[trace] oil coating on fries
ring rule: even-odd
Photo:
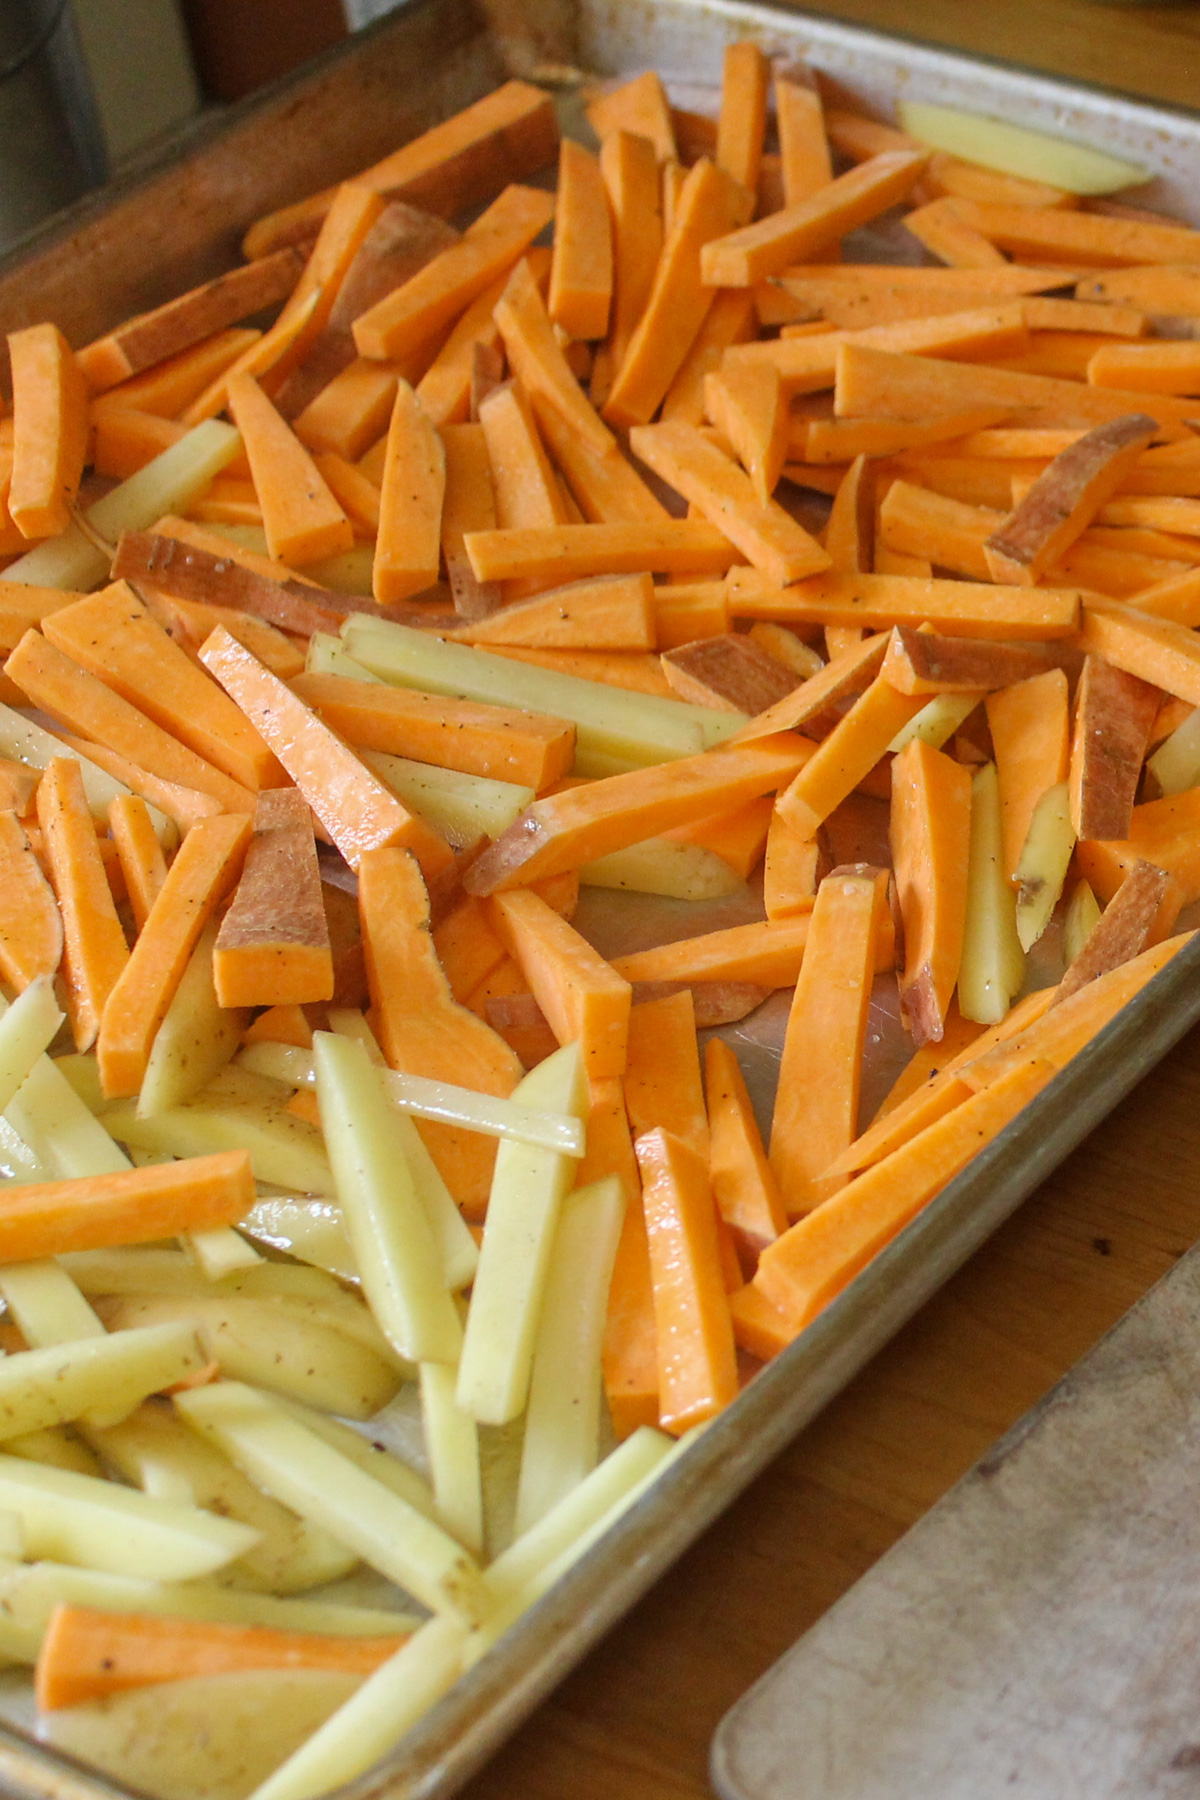
[[[839,110],[748,41],[729,48],[711,121],[678,113],[653,72],[589,91],[589,140],[561,143],[550,96],[514,79],[351,180],[254,223],[239,268],[75,347],[47,320],[11,332],[14,407],[0,423],[0,1165],[0,1657],[32,1667],[45,1737],[107,1772],[189,1800],[308,1800],[374,1765],[719,1413],[1179,950],[1200,902],[1200,356],[1155,338],[1157,316],[1200,315],[1200,234],[1174,219],[1087,210],[1078,195],[1122,174],[1022,138],[913,105],[901,131]],[[733,1043],[696,1033],[745,1019],[739,1042],[761,1045],[774,992],[779,1091],[764,1133]],[[842,238],[901,204],[912,242],[903,267],[841,260]],[[889,1068],[867,1044],[873,1004],[892,1018]]]

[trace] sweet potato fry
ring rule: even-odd
[[[64,757],[51,760],[37,789],[37,817],[42,830],[49,872],[62,918],[63,966],[68,1011],[77,1051],[89,1050],[95,1040],[106,1001],[127,963],[130,952],[114,905],[77,759]]]
[[[818,252],[905,197],[919,176],[928,158],[926,151],[903,151],[884,153],[840,177],[799,204],[715,240],[702,254],[703,280],[712,286],[746,287]]]
[[[585,864],[599,856],[778,788],[812,753],[804,739],[782,735],[739,748],[720,748],[697,756],[593,782],[535,802],[507,832],[474,863],[463,878],[470,893],[489,894]]]
[[[1164,935],[1162,911],[1172,879],[1166,872],[1147,862],[1135,862],[1056,990],[1055,1003],[1064,1001],[1096,979],[1138,956],[1147,945]],[[1173,919],[1164,925],[1168,931]]]
[[[985,555],[994,580],[1032,584],[1068,550],[1106,502],[1119,488],[1158,428],[1156,420],[1143,414],[1134,413],[1098,426],[1066,450],[1060,452],[1005,521],[986,542]]]
[[[792,693],[799,684],[793,672],[744,635],[728,633],[691,642],[663,652],[661,659],[663,670],[672,688],[686,700],[753,715],[760,715]]]
[[[856,1132],[862,1047],[875,964],[877,889],[872,873],[861,876],[833,873],[821,883],[809,921],[808,939],[789,1015],[772,1124],[769,1157],[789,1219],[809,1213],[842,1185],[841,1179],[826,1180],[824,1170],[849,1144]]]
[[[40,975],[54,976],[63,955],[63,932],[61,916],[55,898],[30,844],[29,838],[14,811],[0,813],[0,975],[19,993]]]
[[[568,774],[575,756],[575,735],[571,723],[523,711],[435,697],[379,683],[356,682],[340,676],[301,675],[291,684],[293,693],[316,710],[338,734],[352,744],[491,778],[534,787],[539,792]]]
[[[898,625],[891,635],[888,653],[881,668],[885,678],[900,691],[912,694],[947,692],[970,693],[1005,687],[1038,675],[1048,667],[1046,654],[1031,646],[960,638]]]
[[[100,393],[283,300],[293,289],[304,265],[295,248],[285,247],[229,271],[147,313],[132,316],[111,333],[84,346],[76,355],[92,393]]]
[[[693,505],[755,564],[782,586],[830,567],[830,558],[805,529],[771,499],[764,506],[748,476],[705,439],[695,427],[666,421],[654,426],[636,426],[630,433],[631,450]]]
[[[213,953],[213,979],[219,1006],[234,1007],[305,1003],[331,1000],[334,986],[333,965],[309,807],[296,789],[281,789],[260,794],[242,876],[219,929]]]
[[[431,882],[447,875],[454,867],[453,853],[443,837],[405,806],[329,729],[298,696],[218,627],[201,650],[201,659],[272,748],[353,868],[368,850],[394,845],[411,848]]]
[[[917,1047],[941,1039],[962,953],[966,913],[966,877],[970,829],[971,777],[967,768],[917,738],[900,751],[893,762],[890,833],[897,891],[904,930],[905,963],[900,979],[901,1006]]]
[[[1146,682],[1113,667],[1099,656],[1087,655],[1079,685],[1069,775],[1072,822],[1079,839],[1122,839],[1128,836],[1136,790],[1160,696],[1159,691]]]

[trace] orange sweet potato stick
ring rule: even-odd
[[[773,812],[768,830],[763,876],[764,907],[769,921],[791,918],[811,911],[819,880],[828,870],[828,858],[824,855],[819,839],[800,839],[777,813]]]
[[[777,807],[785,822],[802,837],[812,837],[827,817],[874,768],[897,733],[926,704],[924,697],[901,695],[880,675],[864,692],[778,798]]]
[[[0,812],[0,973],[8,984],[19,992],[39,975],[55,975],[63,955],[63,934],[61,917],[52,892],[22,826],[14,811]]]
[[[125,937],[115,909],[83,783],[80,765],[75,758],[52,758],[38,786],[37,807],[49,871],[63,923],[63,967],[68,1009],[77,1051],[89,1050],[96,1038],[106,1001],[130,958]]]
[[[554,251],[550,277],[549,316],[570,338],[595,340],[606,336],[613,286],[612,230],[604,182],[597,158],[572,139],[564,139],[560,146]]]
[[[748,39],[728,46],[724,51],[721,101],[717,134],[716,163],[752,194],[757,186],[766,126],[767,96],[770,66],[759,45]]]
[[[746,1084],[733,1050],[723,1039],[712,1037],[705,1050],[705,1080],[711,1138],[710,1174],[719,1213],[733,1234],[740,1252],[753,1264],[765,1246],[786,1229],[787,1219],[774,1174],[764,1149]]]
[[[989,270],[1005,267],[1005,259],[989,240],[962,217],[952,198],[942,197],[909,212],[904,219],[904,226],[930,253],[956,270]]]
[[[701,326],[714,297],[701,274],[701,248],[747,215],[748,198],[743,188],[704,157],[686,174],[674,219],[670,223],[646,307],[630,339],[625,358],[616,374],[602,413],[611,425],[624,426],[649,422],[669,388]]]
[[[833,875],[821,882],[810,919],[808,938],[788,1021],[771,1132],[770,1160],[788,1216],[796,1219],[820,1204],[842,1183],[823,1177],[828,1165],[847,1147],[856,1133],[862,1049],[876,957],[877,888],[873,875]]]
[[[672,689],[687,701],[758,716],[785,697],[798,685],[792,672],[743,634],[728,633],[665,650],[660,659],[662,669]]]
[[[530,258],[524,258],[514,267],[495,306],[495,320],[511,370],[540,414],[543,407],[557,414],[565,427],[596,455],[603,456],[615,450],[615,440],[587,400],[557,340]]]
[[[507,1098],[522,1076],[520,1060],[484,1021],[455,1003],[435,952],[429,929],[429,898],[418,867],[407,852],[390,848],[365,853],[359,866],[359,901],[365,958],[376,1033],[389,1065],[402,1072],[446,1080]],[[419,1128],[455,1199],[472,1217],[479,1218],[487,1206],[495,1146],[486,1138],[434,1122],[422,1122]]]
[[[386,431],[395,397],[396,384],[401,372],[397,365],[357,358],[332,377],[292,420],[292,427],[300,442],[313,452],[332,451],[355,461]]]
[[[456,612],[465,619],[483,618],[502,601],[499,588],[487,588],[475,580],[463,544],[465,532],[496,528],[495,488],[484,428],[478,421],[440,425],[445,462],[445,486],[440,527],[442,557]]]
[[[1057,456],[984,545],[991,576],[998,582],[1033,584],[1063,556],[1121,484],[1157,431],[1157,420],[1138,412],[1099,425]]]
[[[1163,437],[1181,437],[1186,427],[1182,421],[1195,404],[1169,396],[1145,396],[1094,387],[1079,381],[945,360],[932,355],[915,355],[854,341],[838,346],[834,410],[838,416],[921,418],[968,407],[1004,406],[1014,424],[1025,426],[1090,426],[1138,410],[1156,418]],[[1066,217],[1055,211],[1048,217]]]
[[[915,737],[893,761],[890,835],[899,903],[904,926],[905,964],[900,980],[901,1005],[916,1046],[941,1039],[962,953],[966,913],[966,876],[970,831],[971,779],[969,769]]]
[[[865,573],[852,577],[820,577],[784,590],[775,588],[760,570],[731,569],[727,592],[732,616],[771,619],[798,624],[864,626],[881,631],[899,623],[916,627],[927,621],[958,636],[1019,638],[1040,641],[1071,636],[1079,621],[1080,591],[1070,586],[1033,589],[989,586],[986,582]]]
[[[1017,682],[987,696],[985,705],[999,781],[1005,874],[1010,881],[1016,881],[1017,866],[1037,803],[1047,789],[1068,778],[1070,737],[1067,678],[1062,669],[1052,669]]]
[[[1092,656],[1098,656],[1127,674],[1153,684],[1191,704],[1200,704],[1200,644],[1194,631],[1172,619],[1150,616],[1134,606],[1096,599],[1085,606],[1081,622],[1080,645]]]
[[[298,1005],[271,1007],[258,1016],[242,1035],[242,1045],[262,1042],[280,1043],[311,1050],[313,1046],[313,1032],[303,1011]]]
[[[502,276],[473,300],[454,326],[416,385],[416,391],[431,422],[440,429],[446,425],[468,422],[470,414],[471,384],[476,346],[482,346],[485,351],[494,351],[500,343],[499,330],[493,318],[494,308],[504,290],[508,276]],[[382,371],[391,365],[360,359],[357,368]],[[389,406],[378,429],[386,428]],[[544,253],[529,251],[525,261]],[[320,396],[311,406],[319,406]]]
[[[5,1263],[31,1261],[69,1251],[116,1247],[234,1223],[246,1215],[255,1202],[255,1185],[248,1151],[236,1150],[109,1174],[14,1187],[0,1220],[0,1253]]]
[[[1161,921],[1172,877],[1151,863],[1139,862],[1133,866],[1059,984],[1055,1003],[1064,1001],[1105,974],[1137,957],[1153,939],[1162,936]]]
[[[1192,264],[1200,261],[1200,232],[1168,224],[1156,225],[1088,213],[1019,205],[1000,205],[959,200],[954,203],[960,216],[1001,249],[1035,259],[1044,250],[1052,257],[1109,269],[1155,263]]]
[[[109,409],[126,407],[154,415],[183,427],[181,416],[186,408],[261,340],[264,333],[256,329],[242,328],[222,331],[161,364],[154,365],[92,401],[90,412],[94,427]]]
[[[984,1084],[985,1078],[968,1078],[966,1072],[978,1058],[984,1068],[990,1051],[1010,1042],[1026,1041],[1023,1034],[1046,1014],[1053,1005],[1056,989],[1043,987],[1015,1003],[1002,1021],[978,1033],[974,1040],[965,1037],[958,1047],[930,1045],[917,1052],[914,1063],[921,1064],[929,1052],[937,1052],[942,1058],[895,1103],[879,1113],[874,1121],[825,1172],[830,1175],[850,1174],[877,1163],[947,1113],[971,1092]],[[1046,1060],[1055,1061],[1051,1051]]]
[[[535,390],[532,397],[533,409],[543,441],[564,479],[585,520],[596,523],[652,523],[669,519],[669,513],[618,448],[610,447],[601,454],[581,437],[541,392]]]
[[[710,285],[745,287],[816,255],[847,233],[903,199],[920,175],[929,157],[923,151],[896,151],[883,154],[841,176],[800,203],[717,239],[702,252],[703,280]]]
[[[407,1636],[356,1638],[147,1614],[115,1613],[64,1603],[55,1607],[40,1648],[35,1674],[35,1691],[39,1709],[46,1711],[88,1703],[133,1688],[192,1677],[274,1668],[320,1669],[364,1676],[373,1672],[407,1641]]]
[[[341,206],[341,195],[332,207],[296,292],[301,304],[311,285],[320,288],[323,300],[316,316],[326,315],[319,331],[288,357],[285,378],[272,378],[273,396],[284,417],[295,418],[336,376],[357,361],[351,322],[370,306],[407,280],[436,255],[459,241],[459,234],[446,223],[403,203],[390,203],[373,215],[361,198],[368,190],[350,183],[344,191],[357,195],[362,217],[372,217],[368,230],[359,237],[359,220],[352,211],[346,215],[340,232],[331,243],[325,242]],[[430,362],[437,344],[416,347],[397,364],[396,373],[414,380]],[[325,295],[332,297],[326,310]]]
[[[565,497],[542,444],[527,397],[516,383],[508,382],[495,387],[478,405],[479,424],[484,434],[494,491],[496,527],[507,529],[550,527],[569,522]],[[506,584],[504,599],[517,600],[545,585],[535,580]]]
[[[668,101],[661,78],[655,71],[649,70],[635,78],[589,101],[585,111],[589,121],[602,141],[618,130],[642,136],[653,142],[659,163],[675,161],[677,154],[676,137],[673,122],[673,110]]]
[[[599,160],[613,223],[613,296],[608,345],[614,371],[621,366],[630,338],[646,306],[662,244],[663,228],[658,164],[652,140],[625,130],[616,130],[603,137]]]
[[[706,410],[724,432],[751,479],[759,501],[766,506],[778,482],[788,449],[788,410],[778,372],[771,363],[732,365],[706,376],[704,386]]]
[[[620,1077],[624,1073],[631,1001],[631,986],[550,906],[529,888],[496,896],[491,903],[491,923],[520,969],[559,1043],[580,1042],[588,1077],[596,1081]]]
[[[641,1200],[641,1184],[618,1082],[602,1085],[615,1091],[610,1136],[626,1150],[634,1172],[610,1287],[602,1354],[603,1382],[615,1433],[622,1440],[640,1426],[658,1424],[660,1405],[654,1299],[646,1222]],[[588,1122],[589,1147],[595,1126],[595,1108]]]
[[[205,923],[238,879],[251,833],[251,820],[244,814],[228,814],[201,821],[185,836],[128,960],[104,1005],[96,1047],[102,1088],[108,1099],[137,1094],[143,1079],[153,1040]]]
[[[59,719],[80,736],[92,738],[161,779],[208,795],[228,811],[253,811],[253,795],[157,725],[143,713],[31,629],[10,655],[4,670],[35,704]]]
[[[103,396],[91,404],[90,417],[92,432],[91,464],[95,473],[119,480],[125,480],[187,434],[187,428],[180,422],[135,409]]]
[[[802,1329],[864,1268],[871,1258],[1045,1086],[1056,1072],[1052,1064],[1034,1061],[1021,1065],[960,1105],[872,1167],[794,1225],[762,1253],[753,1285],[787,1316],[794,1333]]]
[[[793,918],[735,926],[614,959],[613,966],[629,981],[640,984],[664,981],[695,982],[748,982],[765,989],[793,986],[802,965],[809,929],[808,913]]]
[[[1122,839],[1128,836],[1138,781],[1160,697],[1158,690],[1137,677],[1114,668],[1101,657],[1088,654],[1078,688],[1069,773],[1071,816],[1076,835],[1082,839]]]
[[[460,242],[440,254],[402,286],[361,314],[352,328],[359,355],[384,360],[397,358],[448,326],[476,298],[515,263],[554,214],[554,198],[535,189],[510,185],[465,232]]]
[[[293,693],[319,714],[339,736],[352,744],[495,779],[545,789],[569,773],[575,757],[575,731],[570,722],[484,704],[430,696],[377,683],[356,682],[344,677],[304,674],[291,683]]]
[[[476,578],[482,582],[535,578],[553,584],[607,574],[654,572],[700,575],[724,573],[739,556],[727,535],[702,520],[666,518],[655,521],[571,524],[556,527],[472,532],[465,535],[464,546]]]
[[[704,419],[706,378],[720,368],[727,348],[752,339],[756,325],[754,294],[749,290],[719,290],[663,400],[660,418],[699,426]]]
[[[871,1130],[947,1066],[986,1031],[991,1029],[965,1019],[959,1012],[956,1002],[952,1000],[944,1022],[944,1032],[941,1040],[929,1043],[917,1050],[887,1093],[872,1122]]]
[[[504,607],[488,616],[456,628],[449,636],[471,644],[600,650],[649,650],[655,647],[654,587],[650,575],[615,575],[571,584]]]
[[[211,818],[230,810],[252,812],[255,797],[247,791],[241,804],[231,809],[211,794],[162,779],[105,746],[63,731],[54,733],[68,749],[92,761],[172,820],[181,832],[185,832],[202,819]]]
[[[411,848],[431,882],[447,875],[454,867],[453,851],[435,829],[409,810],[340,740],[287,685],[269,672],[220,626],[200,649],[201,660],[269,744],[352,868],[368,850],[394,845]]]
[[[468,891],[487,894],[580,866],[616,849],[775,790],[812,754],[806,740],[782,736],[731,750],[722,748],[648,769],[599,780],[536,802],[472,866],[465,878]]]
[[[883,667],[887,678],[899,691],[916,694],[955,693],[968,694],[1004,688],[1047,671],[1047,655],[1033,646],[958,638],[899,625],[893,633]]]
[[[780,147],[785,207],[790,209],[808,199],[833,179],[829,142],[826,133],[819,92],[804,65],[793,65],[776,70],[774,82],[775,109]]]
[[[467,896],[433,928],[434,947],[453,996],[461,1004],[465,1004],[472,993],[505,959],[507,954],[504,944],[491,925],[486,902]]]
[[[737,1392],[736,1358],[717,1235],[717,1215],[705,1161],[672,1133],[660,1129],[640,1137],[634,1144],[643,1178],[643,1196],[653,1287],[660,1397],[660,1425],[676,1435],[720,1411]]]
[[[213,952],[213,979],[219,1006],[230,1008],[329,1001],[334,991],[333,964],[309,807],[297,789],[280,789],[260,794],[243,872],[231,904],[222,921]]]
[[[785,393],[790,397],[823,391],[835,386],[842,353],[849,348],[873,347],[883,351],[981,361],[1019,351],[1027,346],[1028,334],[1021,302],[1008,300],[997,306],[972,305],[968,310],[849,331],[825,331],[730,347],[722,366],[737,367],[750,362],[768,362],[777,368]]]
[[[976,1092],[1031,1060],[1039,1060],[1061,1070],[1107,1024],[1135,993],[1147,984],[1195,934],[1183,933],[1153,945],[1064,995],[1061,982],[1057,988],[1043,991],[1049,1003],[1020,1030],[991,1043],[981,1037],[974,1056],[960,1059],[959,1073]]]
[[[142,930],[154,900],[166,877],[166,863],[145,800],[135,794],[117,795],[110,805],[108,816],[110,834],[116,846],[121,869],[137,933]]]
[[[630,1012],[627,1064],[624,1075],[625,1105],[635,1138],[660,1127],[670,1131],[706,1159],[709,1152],[709,1130],[701,1074],[694,1005],[690,991],[686,989],[662,998],[638,1002]]]
[[[42,622],[47,640],[159,725],[243,787],[253,790],[278,785],[285,779],[278,761],[232,702],[172,640],[122,580],[71,605]]]
[[[710,444],[696,428],[673,421],[651,426],[636,426],[630,434],[630,445],[635,454],[697,508],[708,521],[728,536],[753,564],[783,586],[830,567],[830,559],[808,532],[771,499],[763,504],[748,475]]]
[[[228,406],[243,437],[263,515],[263,524],[271,556],[294,565],[313,562],[351,548],[354,534],[347,518],[319,474],[310,455],[250,375],[244,374],[228,378]]]
[[[512,80],[441,122],[362,172],[354,179],[393,200],[401,200],[447,219],[487,201],[508,182],[520,180],[552,162],[559,138],[552,96],[528,83]],[[312,240],[336,190],[327,190],[274,212],[250,227],[242,248],[248,258],[262,256],[282,244]]]
[[[425,415],[414,392],[407,382],[399,381],[392,412],[380,492],[380,520],[373,565],[372,590],[379,604],[405,600],[436,582],[439,564],[442,508],[445,486],[445,455],[439,435]]]
[[[294,248],[286,248],[237,267],[149,312],[133,316],[106,336],[94,340],[76,354],[92,393],[101,393],[223,331],[243,320],[280,303],[293,289],[304,265]]]
[[[277,320],[271,328],[253,341],[230,363],[182,410],[181,419],[189,427],[216,416],[228,408],[228,385],[231,380],[245,376],[269,381],[278,367],[288,367],[287,359],[294,344],[306,336],[312,318],[320,304],[320,293],[312,290],[303,306],[284,319]]]
[[[69,506],[78,492],[88,439],[88,393],[86,381],[67,342],[54,324],[38,324],[8,334],[13,394],[13,461],[7,513],[25,537],[38,538],[59,534],[70,524]]]

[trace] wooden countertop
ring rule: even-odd
[[[1197,1030],[1164,1062],[653,1590],[463,1792],[472,1800],[690,1800],[708,1793],[708,1740],[727,1707],[827,1608],[1200,1237],[1200,1037]],[[839,0],[805,9],[1184,107],[1200,107],[1200,4],[1124,8],[1074,0],[1013,0],[977,11],[951,0]]]

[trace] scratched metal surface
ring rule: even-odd
[[[714,1739],[710,1771],[721,1800],[1000,1800],[1014,1795],[1076,1800],[1181,1800],[1200,1783],[1200,1736],[1195,1707],[1196,1621],[1200,1600],[1200,1517],[1194,1503],[1200,1466],[1200,1250],[1194,1248],[1017,1426],[752,1688],[724,1719]]]
[[[0,265],[0,308],[9,323],[27,308],[54,315],[54,296],[81,309],[77,338],[103,330],[148,299],[166,248],[178,259],[178,287],[229,264],[239,228],[271,207],[375,159],[381,149],[476,98],[503,74],[557,70],[570,103],[573,69],[611,77],[657,66],[677,103],[714,111],[722,50],[735,37],[756,36],[769,51],[804,57],[859,104],[887,118],[899,93],[945,101],[1053,130],[1139,160],[1157,173],[1144,199],[1200,222],[1200,121],[828,21],[714,0],[486,0],[487,26],[466,0],[414,0],[396,16],[255,106],[235,108],[224,134],[206,126],[103,203],[89,202]],[[355,1799],[430,1800],[453,1793],[600,1637],[1200,1016],[1200,940],[1183,953],[862,1275],[673,1465],[658,1484],[455,1688],[379,1767],[344,1790]],[[126,1791],[29,1741],[21,1729],[30,1717],[28,1693],[0,1683],[0,1789],[23,1800],[107,1800]],[[605,949],[676,937],[759,913],[752,892],[706,909],[591,893],[579,923]],[[730,1032],[764,1115],[770,1105],[786,1006],[780,995]],[[899,1057],[893,989],[880,982],[873,1007],[869,1107],[890,1078]],[[856,245],[858,258],[907,254],[887,228]],[[362,93],[363,154],[344,140],[349,100]],[[315,149],[327,122],[340,133],[323,169]]]

